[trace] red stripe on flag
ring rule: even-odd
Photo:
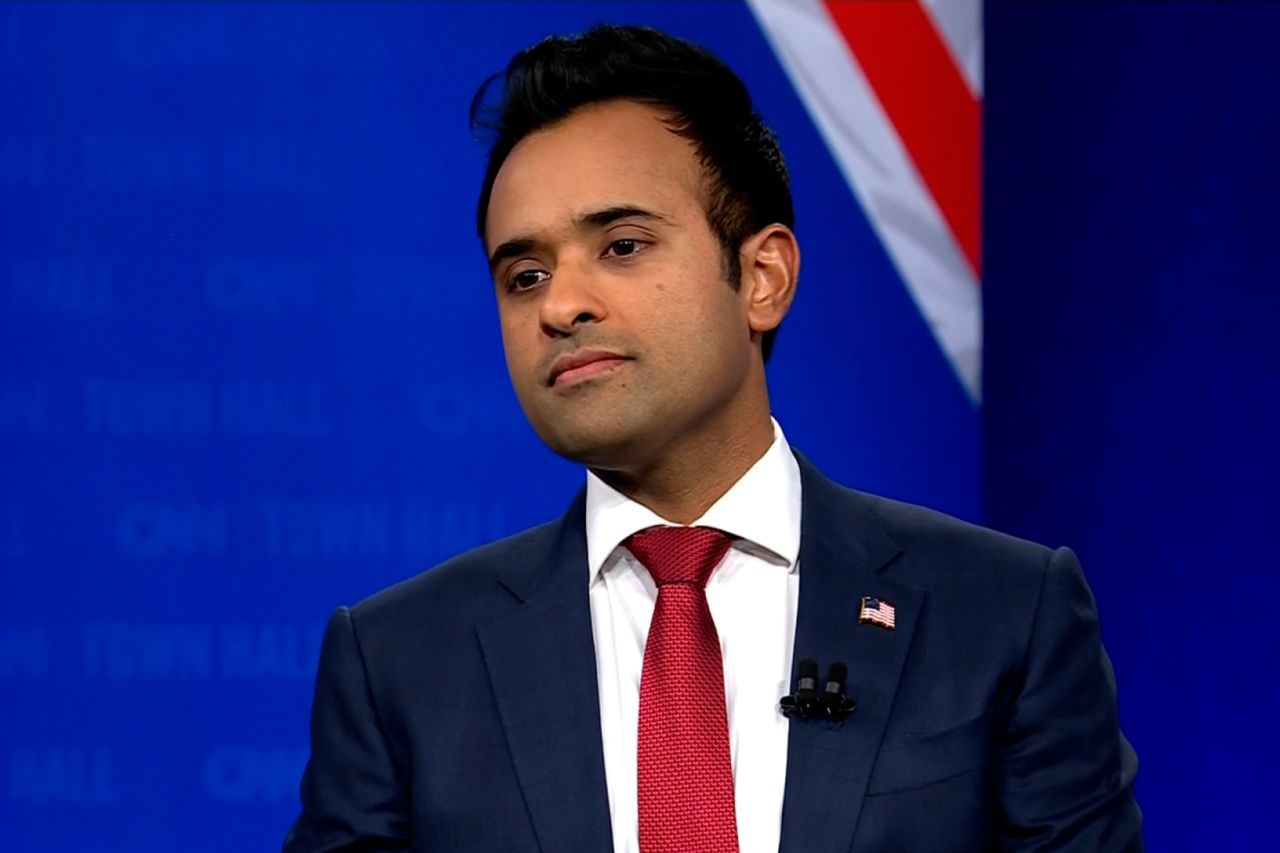
[[[826,0],[825,4],[849,48],[867,78],[978,279],[981,267],[981,102],[970,91],[962,73],[925,9],[915,0],[864,0],[860,2]]]

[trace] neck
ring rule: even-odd
[[[687,525],[699,518],[743,476],[768,450],[774,439],[773,427],[766,410],[762,417],[753,418],[744,429],[735,430],[732,435],[705,434],[694,437],[663,454],[659,460],[642,468],[627,470],[591,469],[608,485],[672,523]]]

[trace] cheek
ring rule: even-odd
[[[727,341],[738,336],[739,331],[746,332],[746,318],[738,295],[720,278],[708,276],[679,297],[678,304],[673,304],[665,314],[672,326],[677,326],[690,338],[688,345],[693,349],[722,351]]]
[[[518,386],[524,378],[536,369],[537,354],[533,350],[528,332],[522,323],[514,322],[510,317],[503,317],[501,321],[501,335],[508,370],[514,383]]]

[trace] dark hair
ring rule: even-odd
[[[615,99],[631,100],[656,107],[669,114],[668,127],[692,142],[706,172],[708,224],[722,245],[724,275],[736,290],[741,274],[739,250],[744,239],[773,222],[794,227],[794,213],[787,170],[776,137],[755,112],[746,86],[723,62],[704,48],[648,27],[597,25],[573,37],[553,36],[514,55],[505,72],[490,78],[477,90],[470,109],[472,132],[487,131],[494,135],[477,210],[477,232],[483,242],[491,191],[499,169],[516,145],[530,133],[559,122],[584,105]],[[486,103],[496,80],[502,80],[501,100],[496,106]],[[777,329],[765,335],[761,347],[767,361]]]

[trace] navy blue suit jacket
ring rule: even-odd
[[[800,596],[793,658],[847,663],[856,712],[840,723],[792,719],[780,849],[794,851],[1141,850],[1141,819],[1131,791],[1137,760],[1118,728],[1113,674],[1100,644],[1094,601],[1070,550],[1050,550],[915,507],[844,489],[800,459],[803,492]],[[468,553],[333,615],[324,640],[312,716],[312,752],[302,783],[302,812],[285,842],[286,851],[610,851],[611,844],[586,567],[584,498],[581,494],[562,519]],[[895,631],[857,622],[861,597],[879,596],[896,606]]]

